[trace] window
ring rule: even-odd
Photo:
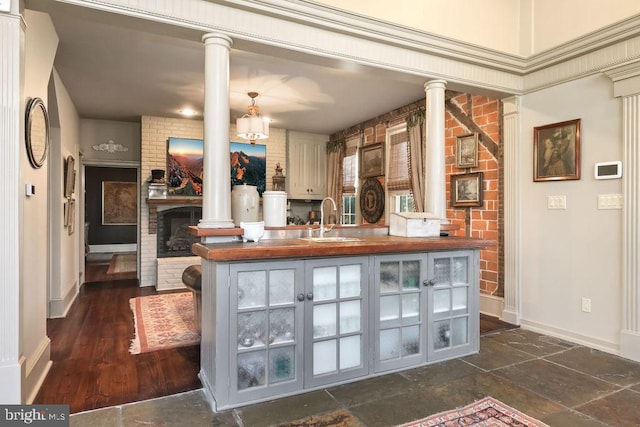
[[[356,204],[357,182],[358,173],[357,168],[358,163],[357,152],[359,138],[351,138],[346,144],[345,155],[343,159],[343,189],[341,223],[347,225],[355,225],[357,220]]]
[[[408,193],[403,194],[396,194],[392,195],[393,206],[392,209],[393,212],[414,212],[414,202],[413,195]]]
[[[346,225],[356,225],[356,198],[355,194],[347,194],[342,196],[342,213],[341,224]]]

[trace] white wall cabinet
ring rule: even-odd
[[[326,162],[326,142],[328,138],[322,135],[317,135],[294,132],[290,132],[287,145],[288,149],[287,161],[288,173],[286,178],[288,198],[292,199],[319,200],[323,199],[327,194],[326,187],[326,171],[327,167]]]

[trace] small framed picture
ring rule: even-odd
[[[478,133],[473,133],[471,134],[463,135],[457,137],[456,146],[456,167],[461,169],[465,168],[478,167],[479,156],[478,155]]]
[[[483,205],[483,172],[476,172],[474,173],[460,174],[451,176],[450,190],[451,196],[451,203],[452,207],[475,207]]]
[[[535,182],[541,181],[580,180],[580,119],[546,125],[534,128],[534,162],[533,166]]]
[[[384,175],[384,152],[382,143],[368,145],[360,148],[360,169],[360,177],[364,178],[369,177],[375,177]]]

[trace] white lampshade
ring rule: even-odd
[[[237,126],[237,135],[242,138],[249,140],[253,143],[257,140],[269,138],[269,123],[260,117],[256,116],[250,116],[246,115],[237,119],[236,128]]]

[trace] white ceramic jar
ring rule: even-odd
[[[287,216],[287,193],[283,191],[265,191],[263,194],[263,218],[265,226],[282,227],[286,226]]]
[[[242,185],[234,185],[231,194],[231,202],[232,218],[235,225],[239,227],[241,222],[257,222],[259,214],[259,195],[256,186],[244,184]]]

